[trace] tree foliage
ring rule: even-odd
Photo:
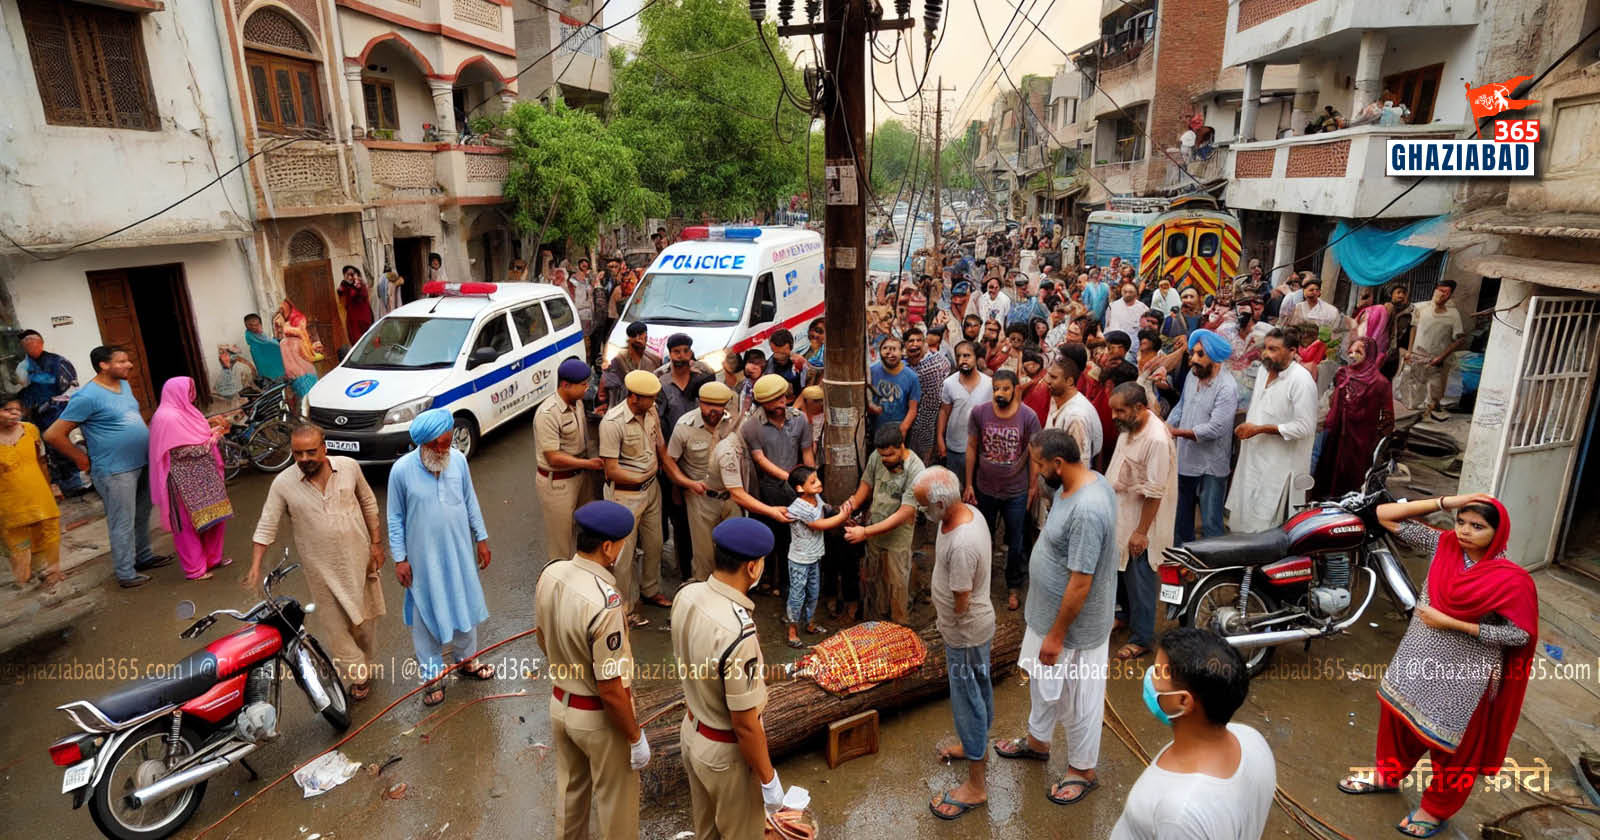
[[[547,107],[523,101],[496,119],[510,139],[509,170],[503,194],[513,203],[513,223],[519,231],[537,233],[544,227],[543,241],[569,239],[580,248],[594,244],[600,224],[623,222],[642,224],[647,216],[666,214],[665,197],[641,185],[636,152],[618,140],[592,113],[570,109],[558,100]]]
[[[691,216],[702,214],[725,220],[748,217],[804,190],[808,116],[785,101],[780,103],[784,84],[802,101],[806,95],[798,72],[783,51],[771,24],[765,38],[773,48],[780,70],[760,42],[746,4],[737,0],[680,0],[647,6],[640,16],[641,43],[631,59],[615,59],[611,127],[622,142],[637,153],[643,184],[670,199],[673,212]]]
[[[891,195],[901,191],[902,182],[915,164],[917,184],[926,182],[931,160],[926,148],[919,149],[919,138],[914,131],[899,121],[891,119],[881,123],[869,138],[868,144],[872,187],[880,196]]]

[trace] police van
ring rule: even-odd
[[[567,358],[582,358],[584,337],[570,298],[559,287],[540,283],[429,283],[423,286],[424,297],[393,310],[371,327],[342,361],[313,387],[306,400],[309,419],[324,429],[327,449],[365,463],[391,462],[415,447],[409,436],[410,421],[425,410],[442,406],[454,414],[454,446],[470,458],[482,435],[531,409],[555,389],[557,366]]]
[[[695,355],[714,369],[719,369],[726,355],[757,348],[770,353],[768,339],[778,329],[787,329],[803,340],[809,322],[823,315],[823,243],[820,234],[801,228],[693,226],[682,229],[678,240],[655,257],[623,309],[609,337],[604,355],[607,364],[626,347],[626,328],[635,321],[646,323],[648,349],[665,358],[665,342],[671,334],[683,332],[692,338]]]

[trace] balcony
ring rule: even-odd
[[[1228,5],[1228,19],[1222,64],[1227,67],[1248,62],[1295,63],[1308,45],[1315,44],[1321,55],[1353,54],[1362,31],[1472,26],[1479,22],[1476,3],[1442,3],[1437,0],[1287,0],[1239,0]]]
[[[1149,161],[1143,159],[1134,161],[1098,164],[1091,168],[1092,175],[1090,179],[1089,198],[1091,202],[1101,201],[1113,195],[1143,195],[1148,187]]]
[[[1231,179],[1225,195],[1228,207],[1354,219],[1375,214],[1409,186],[1413,179],[1387,177],[1385,155],[1388,138],[1443,139],[1459,136],[1464,126],[1435,123],[1430,125],[1364,126],[1333,132],[1262,142],[1235,144],[1226,157],[1224,175]],[[1447,179],[1427,179],[1383,213],[1385,217],[1409,217],[1438,215],[1451,210],[1455,185]]]
[[[263,155],[264,187],[267,209],[264,215],[304,215],[304,211],[314,209],[319,213],[347,209],[356,204],[350,159],[344,148],[337,144],[302,140],[280,148],[276,148]],[[277,143],[282,141],[270,140],[265,142]]]
[[[362,145],[367,149],[375,201],[434,199],[483,203],[488,199],[497,199],[502,195],[508,171],[508,160],[502,148],[487,146],[464,146],[441,143],[404,143],[389,141],[367,140]]]
[[[455,146],[436,153],[435,164],[439,179],[445,186],[446,192],[455,199],[468,201],[499,198],[503,195],[509,160],[504,149],[482,146]]]
[[[1184,162],[1181,148],[1168,148],[1160,158],[1165,166],[1165,173],[1160,181],[1151,185],[1151,190],[1166,193],[1179,193],[1197,190],[1203,185],[1209,185],[1226,177],[1226,167],[1227,149],[1215,148],[1210,157],[1203,160],[1195,159]]]

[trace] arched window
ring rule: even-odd
[[[246,61],[258,130],[265,133],[300,134],[325,125],[318,70],[312,42],[306,32],[288,15],[270,7],[254,12],[242,27],[246,47]]]
[[[302,230],[294,235],[290,240],[288,246],[289,262],[293,263],[319,261],[327,259],[327,252],[322,237],[310,230]]]

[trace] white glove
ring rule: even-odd
[[[762,784],[761,788],[764,805],[770,809],[777,809],[782,807],[784,795],[784,789],[775,770],[771,781]]]
[[[651,756],[651,751],[646,737],[642,729],[639,739],[630,745],[630,768],[635,771],[640,770],[648,764]]]

